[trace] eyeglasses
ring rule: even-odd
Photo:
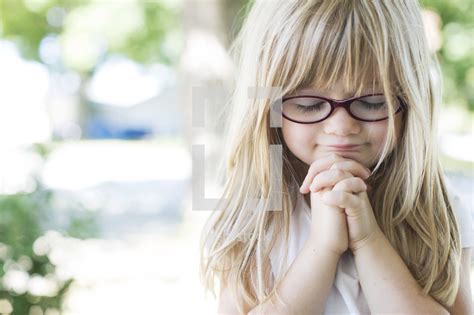
[[[370,94],[339,101],[319,96],[313,96],[307,95],[284,97],[282,100],[282,113],[283,117],[296,123],[307,124],[311,124],[320,122],[328,118],[334,111],[338,107],[343,107],[348,113],[354,119],[366,122],[373,122],[385,120],[389,117],[389,109],[386,98],[383,94]],[[396,114],[403,110],[406,106],[401,98],[397,97],[398,103],[396,107],[393,111],[393,114]]]

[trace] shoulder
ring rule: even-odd
[[[218,302],[218,314],[239,314],[239,311],[237,299],[234,297],[229,287],[222,287],[220,291]]]
[[[472,303],[471,295],[472,297],[471,288],[470,276],[471,256],[471,248],[464,248],[462,251],[461,262],[460,277],[460,281],[457,295],[456,296],[454,304],[448,308],[449,314],[472,314]]]
[[[469,206],[468,199],[468,193],[465,197],[459,191],[457,183],[456,186],[451,178],[446,177],[445,180],[446,188],[453,210],[457,222],[459,227],[459,231],[461,238],[461,247],[465,248],[468,247],[474,247],[474,224],[472,216],[473,215],[472,206]]]

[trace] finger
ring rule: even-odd
[[[342,191],[336,191],[332,190],[324,193],[322,197],[323,202],[328,205],[343,208],[358,209],[361,205],[362,202],[360,197],[351,193],[346,192]]]
[[[315,176],[311,184],[309,189],[311,192],[315,192],[323,188],[328,187],[332,188],[335,185],[341,180],[355,177],[351,173],[338,169],[333,170],[329,170],[323,171]]]
[[[372,186],[366,183],[368,193],[369,192],[373,191],[372,190]]]
[[[345,179],[344,179],[340,181],[334,186],[332,190],[335,191],[344,191],[350,193],[357,193],[355,194],[365,191],[367,191],[368,187],[367,185],[361,178],[357,177],[353,177]]]
[[[352,160],[344,160],[346,161],[342,161],[334,163],[330,168],[331,169],[338,169],[346,171],[350,173],[354,176],[355,176],[359,177],[363,179],[367,179],[371,174],[371,171],[360,163],[356,161]]]
[[[308,193],[310,184],[312,183],[315,176],[322,171],[328,169],[336,162],[340,161],[344,161],[345,159],[334,153],[333,153],[318,159],[311,164],[308,170],[308,172],[300,188],[300,192],[304,194]]]

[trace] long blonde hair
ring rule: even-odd
[[[459,283],[460,253],[460,237],[438,156],[437,137],[438,112],[441,101],[441,80],[438,60],[428,49],[419,5],[416,0],[381,0],[363,1],[341,0],[315,1],[257,1],[252,7],[232,48],[238,67],[229,116],[229,128],[225,138],[227,142],[225,183],[220,210],[212,212],[201,237],[201,277],[206,288],[214,292],[216,278],[221,281],[219,285],[229,287],[238,301],[240,311],[244,314],[244,304],[253,307],[277,295],[275,289],[282,278],[272,279],[269,255],[279,236],[283,237],[286,254],[290,219],[295,203],[295,185],[301,184],[301,162],[293,156],[284,143],[280,128],[270,128],[269,117],[273,101],[302,87],[313,86],[329,88],[341,80],[347,90],[361,91],[368,85],[378,83],[389,100],[389,106],[393,108],[395,96],[400,96],[407,105],[407,110],[403,112],[403,131],[395,146],[393,114],[388,119],[388,131],[383,151],[370,179],[373,189],[371,201],[377,221],[388,239],[400,255],[423,290],[444,305],[453,305]],[[281,144],[283,149],[283,162],[282,211],[270,211],[266,199],[256,208],[250,207],[248,200],[255,198],[267,198],[274,188],[270,177],[272,166],[269,149],[272,144]],[[281,93],[272,99],[248,98],[248,87],[281,87]],[[280,271],[288,266],[279,265]]]

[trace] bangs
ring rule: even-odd
[[[390,79],[385,85],[382,81],[386,72],[382,69],[388,69],[388,59],[383,57],[387,41],[380,42],[380,36],[376,37],[371,30],[375,25],[365,25],[364,18],[359,15],[355,2],[335,1],[336,4],[321,3],[314,13],[310,15],[300,34],[292,37],[299,40],[289,45],[295,45],[293,58],[286,59],[292,61],[288,69],[293,69],[282,85],[285,91],[293,93],[302,88],[314,88],[328,90],[340,83],[344,91],[353,92],[359,95],[364,91],[377,89],[386,86],[392,86],[394,80]],[[384,26],[382,22],[377,26],[380,31],[378,35],[387,33]],[[332,5],[332,10],[322,7]],[[324,16],[321,12],[326,12]]]

